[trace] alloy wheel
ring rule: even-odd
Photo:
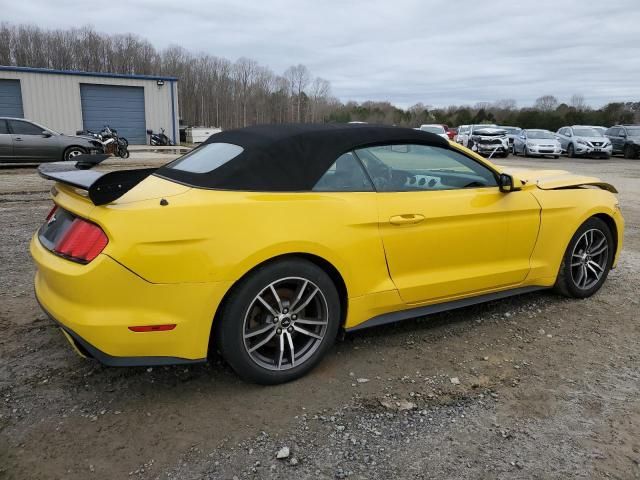
[[[606,270],[609,252],[608,251],[608,242],[604,233],[598,229],[589,229],[582,234],[574,246],[571,257],[571,274],[573,282],[579,289],[586,290],[591,288],[599,282]]]
[[[67,159],[70,160],[78,156],[83,154],[83,152],[81,150],[77,149],[71,149],[67,154]]]
[[[320,346],[327,331],[329,315],[327,301],[319,287],[309,280],[301,277],[289,277],[276,280],[264,288],[251,302],[244,317],[243,328],[243,342],[246,352],[254,363],[266,369],[280,371],[290,369],[302,364],[312,356]]]

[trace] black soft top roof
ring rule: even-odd
[[[291,125],[261,125],[226,131],[213,135],[198,148],[213,143],[230,143],[244,148],[243,152],[226,163],[207,173],[194,173],[171,168],[171,163],[157,170],[156,175],[199,188],[253,191],[309,191],[340,155],[358,148],[386,144],[418,144],[448,147],[448,142],[437,134],[406,128],[357,124],[295,124]]]

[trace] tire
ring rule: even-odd
[[[638,158],[638,154],[636,153],[631,145],[626,145],[624,149],[624,158],[629,159],[634,159]]]
[[[558,155],[553,155],[554,160],[555,159],[559,159],[560,156]]]
[[[120,146],[117,151],[118,156],[124,159],[129,158],[130,154],[130,153],[127,148],[128,147]]]
[[[523,149],[523,156],[525,157],[529,157],[529,154],[528,147],[525,145]]]
[[[569,144],[567,148],[567,154],[569,158],[575,158],[575,150],[573,144]]]
[[[580,226],[571,239],[563,258],[559,271],[555,286],[556,291],[567,297],[578,298],[585,298],[591,296],[599,290],[607,277],[613,261],[615,247],[611,231],[607,224],[599,218],[591,217]],[[595,255],[589,252],[603,252]],[[599,265],[596,269],[594,264]],[[583,275],[587,275],[586,280]]]
[[[87,152],[84,148],[75,146],[73,146],[66,149],[63,154],[63,160],[66,161],[72,161],[75,157],[79,155],[86,154]]]
[[[341,321],[340,300],[334,283],[323,270],[311,262],[301,259],[286,259],[258,268],[238,284],[223,305],[218,325],[214,329],[214,340],[223,357],[239,376],[248,381],[268,385],[283,383],[299,378],[316,366],[334,343]],[[306,318],[296,318],[299,313]],[[274,290],[280,299],[275,299]]]
[[[512,146],[512,154],[515,156],[519,155],[518,154],[515,146],[515,142]]]

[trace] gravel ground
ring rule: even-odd
[[[28,241],[49,210],[48,185],[29,168],[0,170],[0,329],[0,479],[63,479],[348,478],[482,479],[487,478],[640,478],[640,349],[638,320],[640,264],[640,162],[616,158],[606,161],[584,159],[536,160],[510,157],[498,163],[541,168],[559,168],[599,176],[617,186],[627,223],[625,250],[601,292],[587,300],[568,300],[548,292],[536,293],[347,335],[312,374],[290,384],[266,388],[243,383],[219,360],[198,367],[107,368],[75,356],[62,336],[38,308],[32,293],[33,266],[28,255]],[[136,164],[159,163],[170,156],[135,153],[130,161]]]

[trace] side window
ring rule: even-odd
[[[13,134],[24,135],[41,135],[44,129],[43,128],[33,124],[25,121],[13,120],[8,120]]]
[[[312,191],[335,192],[368,192],[375,191],[370,181],[357,158],[350,152],[342,155],[337,159],[319,180],[313,188]]]
[[[0,134],[9,134],[8,127],[5,119],[0,119]]]
[[[567,129],[563,127],[564,128],[562,128],[557,132],[561,135],[563,135],[563,136],[567,134]]]
[[[609,129],[605,133],[606,135],[611,136],[618,136],[619,132],[620,132],[620,128],[616,127],[613,127]]]
[[[356,155],[361,159],[374,183],[376,190],[383,192],[394,192],[428,190],[440,190],[470,188],[493,187],[498,186],[494,172],[487,167],[455,150],[431,146],[411,144],[412,145],[391,145],[371,147],[356,150]]]

